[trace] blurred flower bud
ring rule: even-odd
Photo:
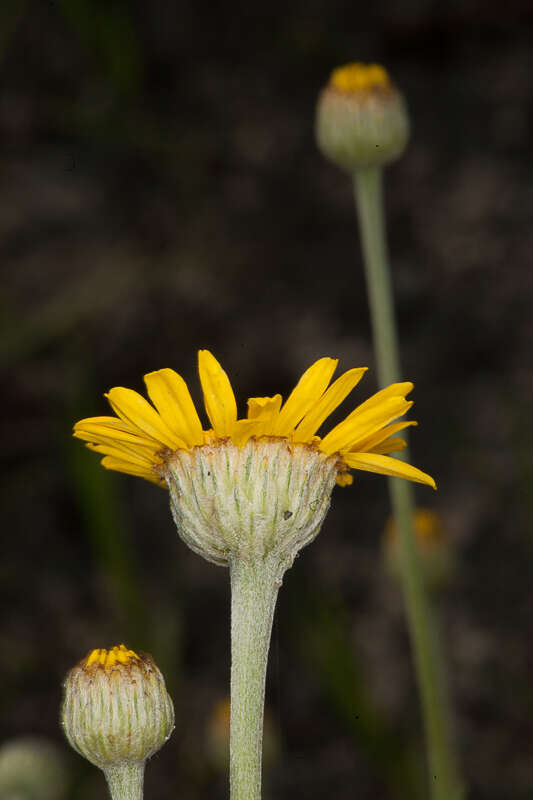
[[[450,583],[456,573],[456,560],[454,552],[439,515],[427,508],[418,508],[414,510],[413,521],[413,528],[420,567],[423,576],[429,589],[436,590],[444,587]],[[400,576],[401,565],[400,561],[399,538],[396,524],[393,518],[389,518],[385,527],[383,541],[383,554],[386,569],[390,576],[397,580]]]
[[[397,159],[405,149],[409,135],[409,119],[403,97],[392,82],[384,68],[375,64],[365,64],[356,62],[336,69],[332,72],[329,82],[320,94],[316,114],[316,136],[318,147],[326,157],[342,168],[352,173],[359,168],[384,165]]]
[[[6,742],[0,748],[0,799],[5,800],[62,800],[66,797],[68,785],[68,774],[62,753],[54,743],[43,738],[25,737]]]
[[[206,739],[207,755],[209,760],[213,767],[221,772],[227,771],[229,764],[230,718],[230,698],[228,696],[215,704],[207,723]],[[267,707],[265,711],[263,735],[263,763],[267,767],[276,761],[279,751],[279,741],[271,715]]]
[[[77,752],[105,771],[110,767],[136,762],[142,763],[160,749],[170,736],[174,726],[174,710],[161,673],[150,656],[143,653],[138,654],[121,645],[109,650],[95,649],[68,673],[64,686],[64,697],[62,709],[62,724],[68,741]]]

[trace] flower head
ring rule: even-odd
[[[399,157],[405,148],[409,134],[409,121],[403,98],[392,82],[386,70],[380,65],[354,62],[333,70],[328,83],[321,93],[318,102],[316,120],[316,133],[318,146],[325,155],[339,166],[351,172],[359,168],[389,163]]]
[[[303,446],[335,460],[338,484],[345,485],[353,482],[348,470],[357,469],[404,478],[436,487],[434,481],[429,475],[388,454],[404,449],[405,441],[395,435],[403,429],[418,423],[411,421],[395,421],[411,408],[412,402],[405,399],[414,387],[410,382],[396,383],[378,392],[357,407],[341,422],[323,436],[317,435],[324,422],[361,380],[367,368],[350,369],[330,384],[338,359],[321,358],[308,368],[284,404],[281,395],[249,398],[247,417],[239,419],[235,397],[227,375],[210,351],[202,350],[199,354],[199,372],[206,412],[212,426],[204,430],[184,379],[177,373],[168,368],[149,373],[144,378],[151,404],[133,389],[114,387],[105,395],[116,415],[82,419],[74,426],[74,436],[85,441],[89,448],[104,455],[102,465],[106,468],[142,477],[162,486],[168,485],[168,465],[179,452],[192,452],[201,447],[215,448],[229,442],[241,449],[251,440],[283,440],[291,446]]]
[[[122,645],[109,649],[94,649],[68,673],[64,686],[64,696],[62,708],[62,724],[68,740],[72,747],[91,762],[104,770],[130,763],[142,763],[160,749],[170,736],[174,726],[174,713],[172,701],[166,690],[164,678],[151,657],[144,653],[138,654]]]
[[[409,382],[393,384],[369,398],[323,436],[318,433],[328,416],[334,411],[361,379],[366,368],[350,369],[331,383],[338,360],[322,357],[307,369],[284,404],[281,395],[249,398],[247,416],[239,419],[236,400],[228,377],[210,351],[199,351],[199,371],[206,412],[212,426],[204,430],[184,380],[172,369],[163,369],[144,376],[150,403],[135,391],[117,386],[106,395],[117,416],[84,419],[75,425],[74,435],[86,441],[89,448],[103,454],[102,466],[142,477],[170,489],[171,507],[180,535],[192,549],[215,563],[226,564],[236,555],[251,559],[272,553],[290,561],[297,551],[316,536],[326,513],[335,481],[343,486],[352,483],[351,468],[400,477],[435,486],[432,477],[388,454],[403,449],[405,442],[395,434],[416,422],[396,420],[407,412],[413,404],[405,398],[414,386]]]

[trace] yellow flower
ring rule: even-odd
[[[144,378],[151,404],[134,390],[121,387],[112,388],[106,396],[116,416],[93,417],[81,420],[74,426],[74,436],[84,440],[89,448],[103,454],[102,466],[141,477],[166,487],[166,466],[176,452],[231,442],[241,449],[251,439],[283,439],[293,446],[305,446],[337,460],[337,483],[344,486],[352,483],[351,468],[404,478],[436,487],[433,478],[418,469],[387,454],[404,449],[405,441],[394,434],[417,422],[411,421],[394,422],[413,406],[405,397],[414,388],[411,382],[396,383],[378,392],[357,407],[340,423],[322,437],[317,434],[323,423],[359,382],[367,368],[350,369],[330,384],[338,359],[321,358],[308,368],[284,404],[281,395],[249,398],[247,418],[239,419],[235,397],[227,375],[210,351],[201,350],[198,357],[200,377],[206,412],[212,427],[204,430],[186,384],[180,375],[168,368],[149,373]]]
[[[377,89],[385,91],[390,90],[392,84],[387,72],[382,65],[374,64],[366,64],[359,62],[354,62],[337,68],[331,73],[330,80],[331,85],[340,91],[351,92],[376,90]]]

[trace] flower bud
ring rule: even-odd
[[[437,513],[425,508],[417,508],[413,515],[413,531],[420,569],[423,577],[429,589],[438,590],[449,584],[456,572],[456,559],[450,542],[445,532],[441,519]],[[383,551],[385,566],[389,575],[396,580],[400,578],[401,570],[401,559],[397,527],[394,518],[390,517],[385,527],[383,541]]]
[[[143,762],[161,748],[170,736],[174,726],[174,713],[172,701],[166,690],[164,678],[149,654],[138,654],[122,645],[109,650],[94,649],[68,673],[64,686],[64,697],[62,709],[62,724],[68,741],[77,752],[105,771],[109,768],[133,762]]]
[[[258,440],[251,439],[240,448],[227,440],[187,451],[178,449],[168,460],[165,476],[170,492],[171,509],[180,535],[192,549],[211,561],[224,565],[236,558],[252,563],[269,555],[280,565],[279,576],[291,565],[298,551],[316,537],[329,507],[330,496],[338,474],[338,457],[329,456],[306,444],[291,444],[287,439],[266,438]]]
[[[342,168],[352,173],[359,168],[384,165],[398,158],[405,148],[409,135],[409,121],[404,99],[390,79],[385,69],[377,64],[364,64],[356,62],[336,69],[332,72],[329,82],[320,94],[316,114],[316,137],[318,146],[324,155]]]
[[[68,777],[62,753],[54,743],[43,738],[32,737],[9,740],[0,749],[0,799],[9,800],[62,800],[67,795]]]

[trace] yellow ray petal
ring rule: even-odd
[[[401,397],[391,397],[375,407],[371,407],[364,413],[355,417],[349,416],[324,437],[320,445],[320,449],[327,454],[351,449],[359,441],[379,430],[390,422],[408,411],[412,404]]]
[[[243,419],[241,420],[237,420],[233,427],[231,438],[235,445],[242,447],[252,436],[261,437],[264,424],[261,420],[255,420]]]
[[[75,437],[94,444],[103,444],[115,447],[118,447],[126,452],[138,453],[142,457],[148,458],[153,462],[160,460],[159,453],[164,450],[169,450],[154,440],[144,440],[140,437],[135,440],[125,440],[112,436],[108,436],[101,434],[95,436],[89,431],[80,431],[73,433]]]
[[[248,398],[248,419],[245,421],[255,423],[254,430],[246,428],[242,429],[250,431],[246,440],[252,435],[258,437],[267,435],[271,435],[279,415],[282,399],[281,394],[270,397]],[[239,425],[239,421],[235,424]]]
[[[277,394],[272,397],[261,397],[249,398],[247,402],[248,410],[247,416],[250,420],[259,418],[265,421],[269,420],[278,415],[281,406],[282,398],[281,394]]]
[[[377,392],[353,410],[346,420],[352,419],[366,412],[370,409],[378,406],[385,400],[395,397],[404,397],[413,390],[414,386],[413,382],[401,382],[392,384],[385,388]]]
[[[237,418],[237,409],[234,395],[229,378],[218,362],[208,350],[199,350],[198,357],[199,374],[204,397],[204,401],[207,414],[216,435],[221,438],[230,436]]]
[[[86,446],[89,449],[103,454],[112,456],[124,461],[138,466],[146,470],[150,470],[154,463],[160,463],[141,455],[137,451],[136,453],[119,446],[107,444],[99,444],[87,443]]]
[[[306,370],[283,406],[271,432],[273,435],[284,436],[290,433],[302,418],[308,413],[321,397],[325,391],[338,364],[338,359],[321,358]]]
[[[341,376],[330,386],[317,403],[305,416],[296,429],[294,440],[297,442],[307,441],[320,427],[325,420],[342,402],[362,378],[367,368],[356,368],[347,371]]]
[[[140,395],[133,390],[121,387],[113,387],[106,396],[113,409],[122,419],[138,428],[142,432],[173,449],[187,449],[186,443],[172,432],[152,406]]]
[[[111,416],[97,416],[93,417],[85,418],[76,423],[74,427],[75,429],[79,426],[90,425],[101,425],[132,433],[138,433],[138,429],[134,426],[120,418]]]
[[[82,432],[76,433],[75,431],[74,436],[86,442],[87,446],[92,445],[103,445],[117,449],[124,453],[128,453],[133,455],[137,455],[151,463],[162,463],[162,459],[158,454],[161,450],[161,444],[151,445],[140,445],[136,442],[122,441],[118,439],[109,437],[102,436],[94,437],[90,433]]]
[[[418,422],[410,420],[412,421],[403,421],[382,427],[382,429],[363,439],[358,441],[350,450],[352,451],[367,452],[372,450],[394,434],[408,427],[417,426]]]
[[[163,488],[167,488],[165,481],[158,476],[155,472],[143,469],[133,464],[111,456],[106,456],[101,460],[101,465],[107,469],[118,471],[123,473],[141,477]]]
[[[130,426],[117,419],[124,427],[122,428],[106,424],[94,423],[89,420],[83,420],[77,423],[74,427],[73,436],[88,441],[97,442],[104,439],[111,439],[130,443],[134,446],[161,449],[161,443],[155,439],[146,437],[136,431]]]
[[[149,397],[167,426],[190,447],[203,444],[203,433],[202,426],[186,383],[182,377],[172,369],[166,368],[146,374],[144,378]]]
[[[347,453],[343,455],[343,461],[349,466],[353,468],[391,476],[404,478],[413,481],[429,485],[436,489],[436,484],[432,477],[418,469],[400,460],[383,455],[370,453]]]
[[[394,452],[400,452],[407,447],[407,442],[403,439],[399,437],[390,437],[372,448],[371,452],[385,455]]]

